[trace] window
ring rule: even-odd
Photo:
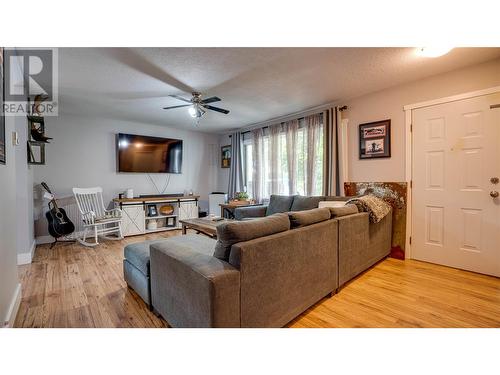
[[[248,192],[249,196],[253,197],[252,190],[252,183],[253,185],[252,177],[253,173],[252,170],[253,166],[252,149],[252,143],[250,138],[243,141],[243,160],[244,186],[245,184],[244,190]]]
[[[311,166],[308,161],[308,149],[310,150],[312,145],[308,145],[308,132],[303,120],[296,132],[296,145],[295,150],[287,150],[287,136],[286,131],[281,131],[272,142],[269,131],[265,131],[263,138],[263,154],[261,158],[260,178],[262,179],[262,189],[260,198],[253,190],[254,186],[253,180],[255,176],[253,154],[254,142],[249,132],[243,142],[243,152],[244,156],[243,165],[246,190],[252,198],[268,199],[271,194],[291,195],[295,194],[306,195],[323,195],[324,153],[324,125],[320,124],[315,135],[312,169],[314,175],[308,176],[308,170]],[[295,169],[289,172],[289,163],[293,158],[295,162]],[[311,192],[307,191],[308,178],[312,179]],[[295,175],[295,183],[290,183],[290,172]],[[289,191],[293,185],[295,191]],[[288,155],[292,151],[295,155]],[[272,159],[276,154],[276,161]]]

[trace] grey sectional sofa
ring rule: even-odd
[[[323,208],[300,212],[280,213],[256,220],[227,223],[218,227],[218,242],[205,237],[201,246],[197,235],[185,236],[181,244],[175,237],[150,245],[151,267],[151,298],[154,309],[164,317],[172,327],[279,327],[283,326],[324,297],[333,293],[351,279],[385,257],[389,255],[391,243],[391,215],[387,215],[382,221],[371,225],[367,213],[354,213],[358,210],[352,206],[338,209]]]

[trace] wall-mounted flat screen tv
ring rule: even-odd
[[[118,133],[117,138],[117,167],[119,172],[146,173],[182,173],[183,140],[164,138]]]

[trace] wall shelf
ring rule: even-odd
[[[155,216],[146,216],[145,218],[146,220],[157,219],[168,218],[177,217],[177,215],[159,215]]]

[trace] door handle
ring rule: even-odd
[[[492,191],[491,190],[490,195],[492,198],[496,198],[499,197],[499,192],[497,191]]]

